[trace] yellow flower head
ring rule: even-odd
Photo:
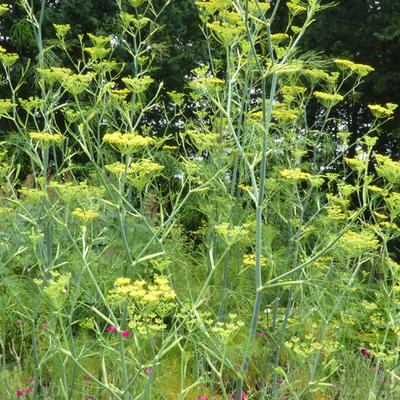
[[[63,139],[64,141],[64,137],[59,134],[54,134],[39,132],[30,132],[29,135],[32,139],[38,140],[44,142],[53,142],[60,143]]]
[[[345,98],[341,95],[337,94],[332,94],[318,91],[314,91],[314,95],[320,102],[325,107],[331,107],[344,99]]]
[[[381,118],[390,117],[393,113],[393,111],[388,108],[383,107],[379,105],[368,105],[368,107],[373,115],[377,118]]]

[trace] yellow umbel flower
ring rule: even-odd
[[[212,0],[208,1],[198,1],[194,4],[203,9],[204,9],[205,13],[210,15],[215,13],[216,11],[225,9],[226,8],[231,6],[231,1],[229,0]]]
[[[85,91],[88,87],[90,83],[94,78],[97,74],[90,72],[86,74],[73,74],[68,76],[60,82],[64,88],[72,94],[77,95]]]
[[[73,215],[79,218],[85,222],[90,222],[94,219],[100,216],[99,215],[98,213],[91,210],[89,210],[85,211],[80,208],[76,208],[73,212],[72,210],[72,215]]]
[[[9,5],[7,4],[1,4],[0,7],[0,16],[4,14],[9,11]]]
[[[355,232],[351,230],[347,230],[343,235],[338,242],[345,251],[349,253],[352,257],[356,257],[369,250],[375,249],[379,244],[379,240],[377,240],[373,231],[366,230],[359,232]]]
[[[68,68],[54,67],[50,67],[52,68],[44,69],[40,68],[36,68],[37,72],[42,76],[45,81],[51,85],[52,84],[56,82],[62,82],[66,80],[72,73],[72,70]]]
[[[61,25],[55,24],[53,24],[53,28],[54,27],[56,31],[56,35],[61,39],[66,35],[71,28],[70,24]]]
[[[275,34],[271,34],[270,39],[271,37],[271,41],[280,41],[289,39],[289,35],[285,33],[277,33]]]
[[[307,8],[301,5],[297,4],[296,4],[293,2],[287,2],[286,4],[291,14],[294,16],[303,12],[307,11]]]
[[[148,136],[143,136],[135,134],[122,133],[117,131],[111,134],[106,134],[103,138],[103,142],[109,143],[117,148],[124,154],[129,154],[142,148],[150,145],[154,144],[154,139]]]
[[[217,89],[222,89],[221,85],[225,85],[225,81],[215,77],[203,77],[193,81],[189,82],[189,86],[195,89],[201,89],[205,90],[210,89],[214,89],[219,88]]]
[[[9,53],[1,52],[0,57],[0,61],[7,67],[11,67],[19,58],[19,56],[15,53]]]
[[[146,1],[148,0],[127,0],[129,4],[133,7],[135,7],[135,8],[140,6],[141,5]]]
[[[303,70],[303,73],[307,76],[313,81],[325,80],[329,80],[330,76],[330,75],[323,70],[313,68],[315,69],[307,69]]]
[[[366,161],[356,157],[357,158],[351,158],[345,157],[344,159],[346,162],[350,167],[352,169],[359,172],[365,170],[366,162]]]
[[[345,98],[341,95],[337,94],[333,94],[317,91],[316,90],[313,94],[325,108],[331,107],[344,99]]]
[[[256,258],[255,254],[244,254],[242,260],[243,264],[251,266],[256,266]],[[261,266],[265,267],[266,265],[266,259],[262,254],[261,256]]]
[[[104,47],[109,43],[111,39],[110,37],[102,36],[96,36],[90,33],[88,33],[88,35],[92,42],[95,47]]]
[[[378,165],[376,168],[376,171],[379,176],[382,176],[392,183],[397,183],[400,179],[400,161],[393,161],[390,157],[379,154],[374,155]]]
[[[305,93],[307,89],[305,88],[307,87],[299,86],[290,86],[286,85],[282,87],[281,87],[280,91],[284,94],[292,95],[296,95]]]
[[[89,53],[92,59],[96,60],[98,59],[103,60],[108,54],[111,50],[103,47],[99,47],[95,46],[96,47],[87,47],[86,46],[85,51]]]
[[[64,141],[64,137],[59,134],[53,134],[41,132],[30,132],[29,135],[32,139],[38,140],[44,142],[53,142],[60,143],[63,139]]]
[[[0,118],[4,116],[7,116],[16,104],[12,103],[12,100],[10,99],[0,99]]]
[[[245,30],[244,26],[239,26],[235,24],[226,23],[225,22],[214,21],[210,23],[207,23],[207,27],[213,32],[215,36],[224,46],[228,46],[235,42],[239,37]]]
[[[393,113],[393,111],[388,108],[383,107],[379,105],[368,105],[368,107],[373,115],[377,118],[383,118],[391,116]]]
[[[295,169],[285,169],[279,172],[284,179],[291,180],[302,180],[309,179],[312,175],[306,172],[301,171],[301,169],[297,168],[293,168]]]
[[[122,78],[122,81],[125,83],[129,90],[136,94],[144,92],[154,80],[149,76],[144,76],[141,78],[132,78],[130,77]]]
[[[348,60],[340,59],[334,59],[333,62],[337,65],[339,69],[344,70],[350,70],[354,72],[360,76],[365,76],[369,74],[370,72],[374,71],[374,68],[368,65],[362,64],[358,64]]]
[[[36,96],[32,96],[27,99],[25,99],[19,98],[20,105],[28,112],[32,112],[32,110],[40,109],[44,102],[46,101]]]
[[[334,59],[333,62],[337,65],[339,69],[344,70],[349,69],[353,69],[355,63],[349,60],[339,59]]]

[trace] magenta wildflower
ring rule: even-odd
[[[359,336],[359,333],[357,332],[355,332],[355,336]]]
[[[30,390],[26,390],[26,393],[33,393],[33,388],[28,389]]]
[[[339,389],[338,388],[337,393],[341,393],[341,390]]]
[[[242,392],[242,399],[245,399],[247,396],[248,395],[244,392]],[[232,399],[236,399],[236,395],[235,392],[232,396]]]
[[[145,369],[146,372],[149,376],[151,373],[151,369]]]
[[[370,370],[374,372],[376,369],[375,367],[371,367]]]
[[[18,324],[21,324],[25,321],[23,319],[19,319],[15,322]]]
[[[362,354],[369,355],[370,355],[370,352],[368,350],[364,349],[362,352],[364,353]]]
[[[261,332],[259,332],[258,335],[260,337],[265,337],[265,334]]]
[[[152,343],[154,344],[158,344],[159,342],[159,340],[157,339],[152,339]]]
[[[43,328],[47,328],[48,326],[48,324],[47,323],[43,323],[42,326]]]
[[[237,370],[240,370],[241,369],[239,365],[236,366]]]
[[[131,334],[129,332],[124,330],[122,333],[122,336],[127,337]]]
[[[280,378],[279,381],[279,383],[283,383],[284,381],[284,379]]]
[[[17,396],[22,396],[25,392],[25,391],[23,388],[22,390],[18,390],[17,392]]]
[[[207,397],[203,396],[199,396],[198,399],[199,400],[208,400]]]
[[[30,382],[34,381],[34,376],[31,376],[30,378],[29,376],[27,380]]]
[[[116,327],[112,325],[108,327],[108,331],[111,332],[115,332],[118,330],[115,328]]]
[[[84,400],[93,400],[93,398],[89,397]]]
[[[84,378],[84,380],[88,381],[92,381],[91,380],[90,376],[86,375],[82,378]]]

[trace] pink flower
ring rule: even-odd
[[[248,395],[244,392],[242,392],[242,400],[246,398],[247,396]],[[235,392],[232,396],[232,399],[236,399],[236,395]]]
[[[108,331],[111,332],[115,332],[118,330],[112,325],[108,327]]]
[[[362,354],[369,355],[370,355],[370,352],[368,350],[364,349],[362,352],[364,353]]]
[[[370,370],[374,372],[376,369],[375,367],[371,367]]]
[[[199,400],[208,400],[207,397],[203,396],[199,396],[198,399]]]
[[[32,376],[27,379],[29,382],[35,381],[34,380],[34,376]]]
[[[154,344],[158,344],[159,342],[159,340],[157,339],[152,339],[152,343]]]
[[[93,400],[93,398],[89,397],[87,398],[85,399],[87,400]]]
[[[284,379],[280,378],[279,381],[279,383],[283,383],[284,381]]]
[[[26,390],[26,393],[33,393],[33,388],[28,389],[30,390]]]
[[[337,393],[341,393],[341,390],[339,389],[338,388]]]
[[[43,328],[47,328],[48,326],[48,324],[47,323],[43,323],[42,326]]]
[[[15,322],[18,324],[21,324],[25,321],[23,319],[19,319]]]
[[[91,380],[90,376],[86,375],[84,376],[84,380],[88,381],[92,381]]]
[[[23,388],[22,390],[18,390],[17,392],[17,396],[22,396],[25,392],[25,391]]]
[[[145,369],[146,373],[149,375],[151,375],[151,369]]]
[[[129,332],[124,330],[122,333],[122,336],[127,337],[131,334]]]
[[[265,334],[261,332],[259,332],[258,335],[260,337],[265,337]]]
[[[237,370],[240,370],[241,369],[239,365],[236,366]]]
[[[355,332],[355,336],[359,336],[359,333],[357,332]]]

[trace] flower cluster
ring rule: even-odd
[[[22,389],[17,391],[17,396],[19,397],[25,394],[32,393],[33,393],[33,388],[28,388],[30,389]]]
[[[349,70],[353,72],[354,72],[360,76],[365,76],[371,72],[374,71],[374,68],[368,65],[354,63],[354,62],[348,60],[338,59],[334,59],[333,62],[342,70]]]
[[[165,300],[167,301],[175,299],[176,293],[171,288],[168,281],[168,278],[164,276],[156,276],[154,279],[154,284],[148,284],[148,282],[144,280],[137,280],[133,282],[128,277],[123,277],[119,278],[114,282],[115,288],[109,291],[108,300],[113,304],[118,304],[128,298],[133,299],[142,305],[152,303],[156,303]]]
[[[59,310],[65,302],[66,298],[65,294],[69,291],[68,290],[69,281],[71,277],[71,273],[61,274],[55,270],[52,274],[52,278],[45,282],[41,279],[35,279],[34,282],[37,286],[43,290],[43,293],[49,301],[52,306],[57,310]],[[43,288],[43,283],[46,285]]]
[[[64,140],[63,136],[57,133],[53,134],[42,132],[30,132],[29,135],[32,139],[38,140],[44,142],[54,142],[59,143],[63,140]]]
[[[285,179],[293,181],[298,180],[303,180],[307,179],[311,177],[311,174],[302,171],[298,168],[293,168],[295,169],[285,169],[280,171],[281,176]]]
[[[122,78],[122,80],[126,85],[128,89],[137,94],[144,92],[154,80],[154,79],[149,76],[146,75],[140,78],[134,78],[130,77]]]
[[[156,175],[165,167],[148,159],[144,159],[132,163],[127,167],[123,164],[119,162],[112,164],[105,165],[106,169],[115,174],[120,176],[126,174],[127,178],[133,186],[140,190]]]
[[[317,91],[316,90],[313,94],[324,106],[325,107],[331,107],[340,101],[341,101],[345,98],[342,95],[338,94],[333,94]]]
[[[0,117],[7,116],[12,109],[17,105],[11,102],[13,101],[10,99],[0,99]]]
[[[125,134],[118,131],[111,134],[105,134],[103,138],[103,142],[109,143],[117,148],[121,153],[125,154],[129,154],[143,147],[145,147],[154,143],[154,139],[148,136],[143,136],[136,134],[129,134],[127,133]]]
[[[256,259],[255,254],[245,254],[242,260],[243,264],[251,266],[255,266],[256,264]],[[266,259],[262,254],[261,257],[261,266],[266,266]]]
[[[93,221],[95,218],[99,217],[99,214],[90,209],[85,211],[80,208],[76,208],[73,212],[72,210],[72,215],[76,216],[77,217],[84,221],[85,223]]]
[[[368,107],[373,115],[377,118],[382,118],[389,117],[394,113],[393,110],[384,107],[379,105],[368,105]]]
[[[307,11],[307,8],[301,5],[297,4],[297,0],[296,2],[287,2],[286,4],[291,14],[294,16],[300,13]]]
[[[118,278],[114,283],[115,287],[108,292],[107,299],[112,307],[118,307],[122,304],[127,304],[129,313],[128,322],[129,327],[142,335],[146,335],[149,333],[156,333],[167,328],[163,321],[165,317],[171,313],[175,308],[174,300],[176,295],[169,284],[168,278],[164,276],[156,276],[153,283],[151,284],[144,280],[137,280],[133,282],[127,277]],[[114,327],[107,328],[113,332]]]
[[[15,53],[7,53],[5,49],[1,46],[0,47],[0,60],[6,68],[7,67],[11,67],[19,58],[19,56]],[[1,5],[0,7],[0,16],[1,14]]]

